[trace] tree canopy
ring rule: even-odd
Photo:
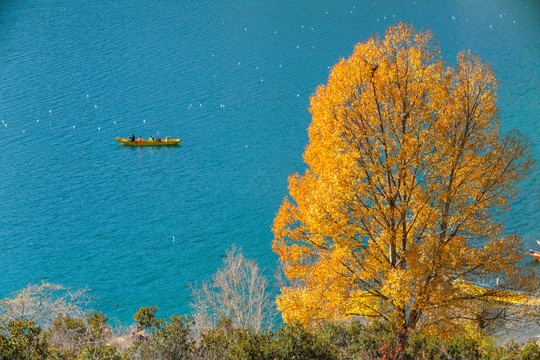
[[[332,68],[327,85],[320,85],[311,99],[312,122],[309,128],[309,143],[303,157],[309,168],[302,174],[289,177],[289,196],[284,201],[274,221],[274,250],[280,257],[290,284],[282,288],[277,302],[286,322],[298,322],[312,326],[321,321],[338,321],[357,316],[393,321],[404,331],[418,328],[443,334],[463,325],[462,320],[477,316],[478,309],[511,297],[536,291],[538,282],[534,273],[518,266],[523,257],[521,240],[516,236],[503,234],[503,216],[518,190],[516,183],[530,172],[533,162],[527,140],[515,131],[503,137],[496,103],[498,83],[491,68],[469,52],[460,52],[454,67],[445,65],[430,32],[417,32],[412,26],[400,24],[388,29],[384,38],[375,37],[356,45],[350,59],[342,59]],[[480,280],[493,280],[493,286],[479,290],[471,284]]]

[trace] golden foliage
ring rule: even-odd
[[[502,237],[503,227],[500,217],[517,191],[516,183],[529,172],[532,163],[527,142],[516,133],[501,138],[496,100],[497,82],[491,68],[469,52],[459,53],[455,67],[445,66],[429,32],[415,32],[412,26],[400,25],[389,28],[384,39],[373,38],[356,46],[350,58],[341,60],[333,67],[326,86],[319,86],[311,99],[312,122],[309,128],[310,142],[303,157],[309,168],[303,176],[296,174],[289,178],[290,199],[286,198],[275,219],[273,248],[285,265],[285,273],[292,285],[283,288],[277,302],[286,322],[296,321],[312,326],[323,320],[342,320],[352,316],[375,317],[397,322],[404,330],[421,327],[427,331],[447,332],[470,315],[471,303],[480,300],[490,303],[516,291],[530,293],[536,290],[537,277],[518,266],[522,245],[518,237]],[[499,278],[498,284],[487,291],[472,293],[457,285],[457,281],[474,281],[480,278]]]

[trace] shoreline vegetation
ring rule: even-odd
[[[356,318],[341,322],[325,322],[312,329],[298,323],[275,325],[276,309],[269,304],[270,297],[266,281],[255,262],[244,257],[241,251],[233,247],[227,254],[223,265],[209,282],[192,287],[192,314],[161,319],[156,317],[157,307],[142,307],[133,315],[134,323],[127,325],[113,322],[103,313],[89,310],[92,300],[87,289],[72,289],[59,285],[47,283],[30,286],[0,301],[0,360],[52,359],[75,360],[91,359],[100,360],[210,359],[327,360],[438,359],[489,360],[501,359],[514,360],[540,360],[540,340],[531,340],[520,343],[510,340],[504,341],[496,335],[499,328],[495,326],[480,331],[473,327],[446,337],[418,332],[411,334],[404,346],[399,340],[396,324]]]
[[[463,330],[446,337],[420,332],[410,333],[406,344],[401,343],[396,323],[372,321],[358,317],[339,322],[324,322],[311,328],[295,323],[276,325],[277,312],[272,302],[267,280],[254,260],[246,259],[239,248],[231,247],[223,261],[223,265],[209,281],[192,287],[192,314],[181,316],[174,315],[167,319],[156,318],[157,306],[141,307],[133,316],[134,322],[130,325],[115,323],[104,314],[90,310],[92,301],[88,289],[71,289],[60,285],[45,283],[30,286],[0,301],[0,360],[53,359],[145,360],[164,359],[170,360],[181,359],[250,359],[287,360],[291,359],[336,360],[441,359],[493,360],[497,359],[530,360],[540,359],[540,341],[532,339],[521,343],[496,337],[501,328],[496,324],[481,330],[472,322]],[[500,308],[513,313],[525,305],[501,304]],[[514,324],[523,326],[529,320],[514,318]],[[536,306],[526,311],[538,310]]]
[[[155,306],[142,306],[133,316],[134,324],[113,326],[106,314],[88,310],[91,299],[86,289],[75,290],[47,282],[29,287],[0,302],[0,360],[46,359],[65,360],[177,359],[360,360],[540,360],[539,340],[521,343],[501,340],[502,330],[540,324],[539,278],[537,269],[523,266],[523,244],[517,236],[506,236],[502,219],[518,189],[517,183],[531,172],[533,165],[529,140],[516,132],[501,135],[499,113],[496,104],[498,83],[491,67],[469,52],[459,52],[455,67],[446,66],[430,32],[416,32],[412,26],[400,24],[388,29],[384,38],[375,37],[357,45],[349,59],[341,59],[332,69],[327,85],[320,85],[311,99],[312,122],[308,131],[310,140],[303,157],[309,169],[289,177],[289,192],[275,218],[273,249],[280,257],[278,294],[273,294],[257,263],[247,258],[235,247],[228,251],[222,267],[208,281],[192,286],[192,314],[160,319]],[[484,286],[483,279],[494,280],[489,286]]]

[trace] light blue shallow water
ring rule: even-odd
[[[354,45],[400,21],[412,23],[419,29],[431,29],[450,64],[460,49],[470,49],[494,67],[501,82],[499,103],[504,130],[515,128],[533,138],[533,155],[539,160],[538,132],[540,61],[540,3],[536,1],[344,1],[329,6],[326,1],[110,1],[38,0],[2,2],[0,8],[0,229],[0,299],[29,284],[44,280],[76,287],[89,287],[97,298],[94,307],[125,322],[140,306],[157,305],[161,316],[188,312],[189,284],[209,278],[220,265],[223,253],[234,242],[271,272],[277,257],[271,252],[271,223],[287,191],[287,176],[305,169],[301,156],[307,141],[309,96],[318,85],[326,82],[330,67],[341,57],[349,57]],[[506,221],[508,231],[518,233],[530,248],[540,239],[538,169],[525,181]],[[184,138],[179,148],[126,148],[116,144],[114,137],[132,134],[147,136],[151,134]]]

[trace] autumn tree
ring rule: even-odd
[[[501,136],[499,114],[496,106],[497,81],[491,68],[469,52],[460,52],[454,67],[446,67],[430,32],[416,32],[412,26],[401,24],[388,29],[384,38],[373,38],[357,45],[349,59],[342,59],[332,69],[326,86],[319,86],[311,99],[312,122],[309,128],[309,143],[303,156],[308,168],[304,174],[289,177],[289,198],[285,199],[274,221],[274,250],[283,262],[290,285],[282,288],[277,303],[285,321],[314,326],[321,321],[339,321],[356,316],[394,322],[402,334],[417,329],[444,334],[463,326],[463,319],[476,319],[475,310],[507,301],[518,301],[517,297],[535,292],[538,283],[536,275],[517,265],[522,259],[522,244],[517,236],[503,234],[503,216],[518,190],[516,183],[530,172],[533,163],[527,141],[516,132]],[[472,282],[493,279],[493,286],[486,288],[473,287]]]

